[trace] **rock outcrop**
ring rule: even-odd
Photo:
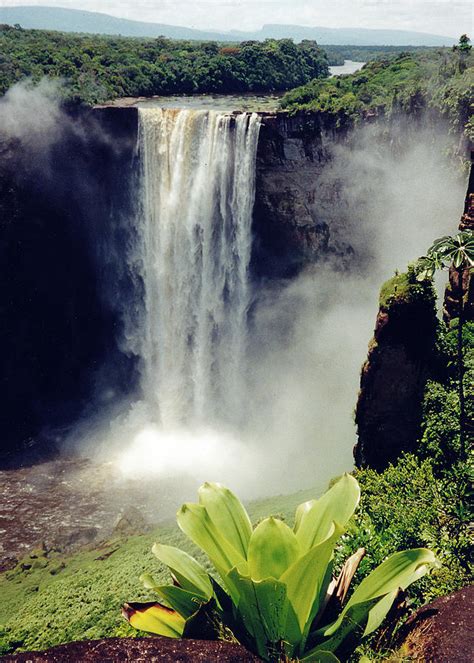
[[[434,346],[436,329],[435,294],[431,285],[418,283],[414,273],[411,269],[407,274],[396,275],[382,287],[380,306],[373,338],[369,346],[368,357],[362,368],[360,390],[356,410],[356,421],[358,432],[358,441],[353,451],[357,467],[369,467],[381,471],[403,451],[413,450],[418,440],[421,422],[421,406],[424,389],[429,373]]]
[[[472,275],[472,270],[466,269],[463,271],[461,279],[458,271],[452,268],[449,274],[449,283],[446,289],[444,303],[444,319],[448,323],[459,315],[459,303],[463,298],[463,314],[464,320],[474,321],[474,279]],[[465,201],[464,212],[461,218],[459,226],[459,231],[474,230],[474,151],[472,157],[473,164],[471,170],[467,194]]]
[[[437,599],[431,603],[419,609],[406,623],[402,629],[399,637],[402,641],[398,654],[401,660],[407,659],[416,663],[465,663],[474,659],[474,632],[472,625],[474,618],[474,586],[469,586],[449,595]]]
[[[425,385],[431,371],[435,369],[433,365],[436,322],[434,293],[416,281],[414,274],[406,273],[395,277],[382,286],[380,309],[377,317],[374,337],[369,345],[368,357],[362,368],[360,390],[356,410],[356,421],[358,432],[358,441],[354,449],[354,457],[357,466],[383,470],[391,461],[395,461],[403,451],[414,451],[419,439],[423,394]],[[469,269],[464,270],[461,279],[457,270],[451,269],[444,299],[444,318],[447,323],[459,315],[459,301],[463,298],[464,320],[474,320],[474,280]],[[474,165],[471,171],[464,212],[459,226],[460,230],[472,229],[474,225]]]
[[[63,663],[67,661],[79,663],[115,663],[128,661],[154,663],[257,663],[261,660],[239,645],[223,641],[181,640],[159,637],[151,638],[114,638],[70,643],[54,647],[43,652],[28,652],[0,657],[0,661],[7,663]]]

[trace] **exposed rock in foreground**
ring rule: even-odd
[[[92,641],[74,642],[58,646],[42,652],[21,653],[0,658],[4,663],[64,663],[65,661],[87,663],[113,663],[120,661],[146,662],[195,663],[200,661],[204,663],[255,663],[261,660],[237,644],[219,641],[178,640],[169,638],[153,637],[155,638],[114,638]]]
[[[467,587],[447,596],[439,598],[418,610],[408,621],[403,630],[403,643],[399,652],[404,661],[406,656],[418,663],[465,663],[474,659],[474,632],[472,625],[474,618],[474,586]]]

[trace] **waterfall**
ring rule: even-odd
[[[141,387],[147,408],[164,428],[221,421],[232,421],[241,416],[247,340],[247,320],[250,301],[249,266],[251,251],[251,224],[255,190],[255,164],[260,122],[256,114],[231,115],[212,111],[141,108],[139,112],[139,148],[141,172],[141,207],[138,223],[138,254],[135,261],[144,287],[144,308],[139,333],[138,351],[141,359]]]

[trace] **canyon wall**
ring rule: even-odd
[[[104,283],[122,281],[121,292],[127,292],[127,276],[123,261],[112,259],[114,248],[127,241],[127,219],[134,203],[130,190],[133,182],[136,138],[136,124],[131,113],[112,116],[105,110],[99,113],[83,112],[64,117],[60,135],[46,147],[32,144],[30,137],[0,141],[0,346],[3,350],[0,389],[2,442],[0,456],[5,462],[11,452],[20,449],[54,449],[56,440],[76,417],[105,397],[97,389],[101,379],[100,370],[105,361],[117,370],[116,389],[125,388],[133,367],[126,357],[114,361],[120,353],[114,340],[120,321],[109,295],[103,288]]]
[[[40,154],[27,140],[2,140],[0,156],[0,301],[0,338],[4,361],[0,386],[3,439],[0,454],[3,463],[20,449],[52,451],[77,417],[98,411],[137,387],[136,357],[128,355],[121,341],[124,333],[121,313],[125,308],[130,319],[137,314],[137,297],[142,287],[127,267],[127,254],[134,241],[131,219],[136,213],[138,112],[136,107],[75,109],[64,114],[59,134]],[[286,277],[329,251],[346,251],[332,241],[330,227],[342,213],[343,204],[338,199],[338,183],[320,179],[330,156],[330,148],[340,137],[330,122],[313,115],[289,117],[284,114],[264,114],[258,149],[252,270],[256,278]]]
[[[45,154],[32,153],[29,145],[20,141],[0,141],[0,302],[0,336],[4,358],[0,391],[3,439],[0,457],[24,447],[52,448],[79,416],[100,411],[138,388],[137,359],[125,348],[123,310],[132,322],[137,315],[143,286],[128,268],[127,256],[135,240],[130,220],[137,212],[137,141],[138,111],[136,107],[106,107],[65,112],[62,133]],[[370,180],[355,201],[350,194],[352,171],[360,166],[348,155],[354,144],[351,133],[336,126],[333,118],[320,114],[261,113],[262,126],[258,143],[251,271],[256,281],[284,280],[297,274],[304,266],[334,256],[340,269],[370,272],[372,255],[364,219],[364,202],[377,190],[377,182],[363,170],[362,176]],[[380,154],[394,146],[392,141],[380,145]],[[401,133],[408,144],[407,133],[403,127]]]
[[[263,115],[257,162],[257,184],[254,217],[254,230],[257,242],[255,255],[256,272],[265,276],[290,276],[307,263],[313,262],[330,253],[351,257],[352,253],[350,245],[343,240],[337,231],[344,226],[344,218],[350,214],[350,208],[342,193],[342,183],[337,174],[327,172],[335,148],[344,144],[347,138],[346,131],[335,127],[333,119],[320,114],[301,113],[291,116],[285,113]]]

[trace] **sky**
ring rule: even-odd
[[[101,12],[124,18],[185,26],[200,29],[231,30],[255,30],[268,23],[281,23],[312,26],[373,28],[410,30],[450,36],[473,32],[474,1],[468,0],[164,0],[0,0],[0,6],[27,5],[39,5],[63,7]]]

